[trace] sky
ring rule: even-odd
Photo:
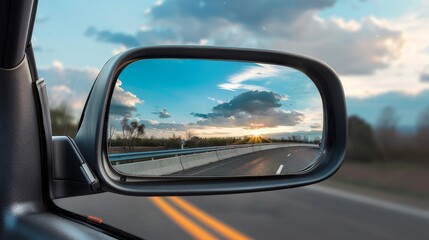
[[[323,115],[322,101],[318,90],[314,83],[303,73],[294,69],[282,66],[249,62],[181,59],[148,59],[134,62],[127,66],[119,75],[112,98],[110,109],[110,124],[120,132],[122,118],[127,117],[132,121],[138,121],[146,126],[146,135],[157,137],[186,136],[186,132],[192,132],[193,136],[206,137],[234,137],[255,136],[285,138],[294,134],[308,137],[312,141],[315,137],[322,138]]]
[[[426,38],[429,34],[429,1],[419,0],[343,0],[296,1],[292,0],[256,0],[244,5],[242,1],[159,1],[123,1],[103,0],[87,2],[82,0],[60,1],[40,1],[33,38],[36,60],[39,67],[39,75],[46,79],[52,108],[65,103],[73,115],[79,117],[91,86],[98,72],[109,58],[120,52],[133,47],[171,44],[206,45],[271,49],[313,56],[329,64],[339,75],[345,91],[349,114],[359,115],[373,125],[377,125],[377,120],[382,109],[388,106],[394,107],[399,118],[400,127],[414,127],[421,111],[429,105],[429,42]]]

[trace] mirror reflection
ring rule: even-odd
[[[106,137],[110,162],[117,171],[128,175],[151,176],[261,176],[281,174],[297,174],[313,166],[317,161],[320,155],[323,136],[323,107],[321,97],[315,85],[310,78],[300,71],[287,67],[260,63],[219,60],[189,59],[146,59],[131,63],[119,74],[111,100]]]

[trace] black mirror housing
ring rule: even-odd
[[[154,196],[179,195],[192,195],[238,193],[289,188],[312,184],[323,180],[334,174],[341,165],[345,152],[347,136],[347,117],[344,93],[339,78],[329,66],[318,60],[311,58],[293,54],[262,50],[192,46],[163,46],[131,49],[111,58],[105,65],[97,77],[87,101],[80,121],[79,128],[75,141],[79,150],[99,181],[101,188],[106,191],[127,195]],[[205,177],[191,178],[136,177],[123,175],[114,170],[109,161],[107,150],[107,119],[110,101],[117,78],[120,73],[126,66],[134,61],[155,58],[175,58],[250,61],[285,66],[296,69],[306,74],[316,85],[321,95],[324,112],[324,140],[321,146],[323,150],[317,164],[308,171],[293,175],[280,175],[256,177],[223,178]]]

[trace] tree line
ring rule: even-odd
[[[400,118],[393,107],[389,106],[382,110],[376,124],[372,126],[360,117],[355,115],[348,118],[349,133],[346,158],[355,161],[367,162],[397,160],[420,161],[424,161],[428,162],[429,148],[429,106],[424,109],[416,121],[415,131],[411,133],[404,133],[398,129],[398,125]],[[176,136],[166,138],[144,137],[145,133],[145,126],[134,122],[129,119],[121,121],[121,130],[120,137],[115,139],[113,137],[117,132],[116,128],[110,126],[108,132],[108,142],[109,146],[121,146],[125,150],[130,151],[136,146],[146,146],[153,147],[162,146],[166,148],[180,148],[183,140],[185,140],[185,147],[196,147],[221,146],[246,142],[246,138],[201,138],[193,136],[192,132],[187,132],[184,138]],[[51,115],[53,135],[66,135],[74,137],[77,130],[77,122],[67,110],[67,106],[61,105],[59,107],[51,109]],[[266,139],[272,142],[309,142],[320,143],[320,138],[310,142],[306,136],[290,136],[286,138],[274,139]]]
[[[367,162],[400,160],[415,161],[424,161],[428,162],[429,146],[429,107],[425,107],[416,121],[416,126],[415,131],[407,132],[398,130],[398,123],[400,118],[393,107],[389,106],[383,109],[380,114],[377,123],[374,128],[358,116],[350,116],[348,119],[348,126],[349,130],[347,151],[346,158],[355,161]]]

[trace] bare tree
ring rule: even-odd
[[[110,125],[109,127],[108,134],[108,147],[111,147],[112,146],[112,142],[113,136],[114,136],[116,132],[116,128],[114,126]]]
[[[377,127],[377,135],[379,142],[380,146],[385,157],[390,157],[394,154],[392,153],[395,148],[396,143],[397,139],[397,124],[400,118],[398,117],[394,108],[390,106],[383,109],[379,117]]]
[[[309,141],[309,137],[307,136],[303,136],[303,137],[302,141],[306,143],[310,142]]]
[[[138,138],[141,138],[145,133],[145,125],[138,122],[139,121],[134,121],[130,122],[129,116],[124,116],[124,117],[121,121],[122,134],[124,151],[133,151],[134,149],[135,144]]]
[[[313,143],[318,144],[322,143],[321,142],[321,138],[320,137],[316,137],[313,139]]]
[[[128,114],[127,116],[126,114],[120,122],[122,130],[122,135],[125,140],[125,137],[126,133],[125,133],[128,126],[129,118]]]
[[[129,126],[128,130],[130,137],[129,136],[130,142],[130,151],[133,151],[134,149],[135,144],[138,138],[141,138],[145,133],[145,125],[138,122],[138,121],[134,121],[130,123],[130,128]]]
[[[112,145],[112,140],[116,133],[116,129],[117,130],[115,126],[114,127],[113,119],[109,118],[108,125],[108,147],[111,147]]]
[[[424,150],[428,151],[427,149],[429,145],[429,106],[425,108],[424,108],[420,114],[420,115],[417,122],[417,132],[416,136],[417,140],[417,144],[420,150]]]
[[[185,136],[186,140],[191,140],[194,135],[194,134],[191,130],[187,130],[189,131],[186,131]]]

